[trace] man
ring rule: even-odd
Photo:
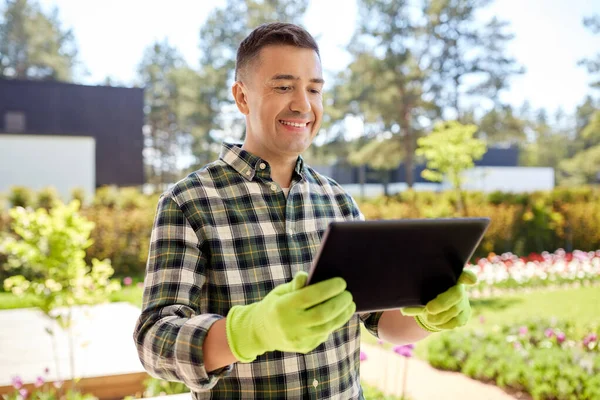
[[[281,22],[259,26],[241,43],[237,55],[236,76],[232,92],[238,108],[246,120],[246,137],[243,145],[224,144],[218,160],[191,174],[161,196],[152,233],[142,309],[134,334],[141,362],[152,376],[187,383],[196,399],[286,398],[363,399],[359,374],[360,322],[375,336],[394,343],[414,343],[432,332],[464,325],[470,317],[469,302],[461,283],[420,309],[392,311],[355,315],[356,306],[341,277],[305,287],[308,270],[329,222],[336,220],[355,220],[363,218],[354,200],[334,181],[317,173],[306,164],[300,154],[308,148],[319,129],[323,116],[322,94],[324,85],[318,47],[311,35],[298,26]],[[459,282],[471,283],[471,276],[462,276]]]

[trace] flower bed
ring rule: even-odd
[[[572,399],[585,400],[600,399],[600,348],[598,339],[600,332],[599,326],[590,328],[584,335],[577,335],[575,327],[569,323],[559,323],[546,320],[536,320],[523,325],[498,327],[490,331],[480,330],[461,330],[444,333],[431,340],[427,349],[428,360],[432,366],[446,370],[458,371],[481,381],[492,382],[501,387],[511,390],[529,393],[535,400],[563,400]]]
[[[468,264],[466,268],[470,269],[478,275],[478,283],[476,289],[494,288],[505,289],[557,286],[576,283],[586,285],[600,283],[600,250],[587,252],[580,251],[566,252],[560,249],[553,253],[545,252],[538,254],[531,254],[526,257],[520,257],[511,253],[506,253],[498,255],[492,253],[486,258],[479,259],[473,264]]]

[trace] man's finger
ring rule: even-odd
[[[422,314],[425,310],[425,306],[420,306],[418,307],[405,307],[400,309],[401,313],[405,316],[414,316]]]
[[[449,309],[461,301],[464,296],[466,295],[464,287],[461,283],[457,285],[452,287],[445,292],[438,295],[435,299],[430,301],[426,306],[427,312],[431,314],[438,314]]]
[[[460,275],[457,283],[460,284],[470,285],[474,285],[477,281],[477,277],[475,273],[471,270],[465,269]]]

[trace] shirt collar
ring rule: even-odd
[[[222,160],[249,181],[253,179],[256,174],[266,174],[266,176],[270,176],[270,168],[268,162],[243,149],[241,144],[237,143],[229,143],[223,142],[219,158]],[[298,156],[295,168],[295,172],[304,178],[305,166],[302,156]]]

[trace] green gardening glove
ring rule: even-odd
[[[418,324],[424,329],[431,332],[439,332],[445,330],[449,330],[463,326],[468,322],[471,316],[471,307],[465,287],[465,285],[474,285],[477,281],[476,274],[469,270],[463,270],[457,282],[457,284],[427,303],[425,307],[408,307],[401,309],[402,314],[406,316],[413,316]]]
[[[346,282],[340,278],[334,278],[304,287],[309,276],[304,272],[299,272],[291,282],[277,286],[260,301],[252,304],[232,307],[227,315],[226,324],[227,339],[233,355],[241,362],[251,362],[258,356],[270,351],[308,353],[327,340],[330,334],[347,323],[357,308],[351,294],[346,290]]]

